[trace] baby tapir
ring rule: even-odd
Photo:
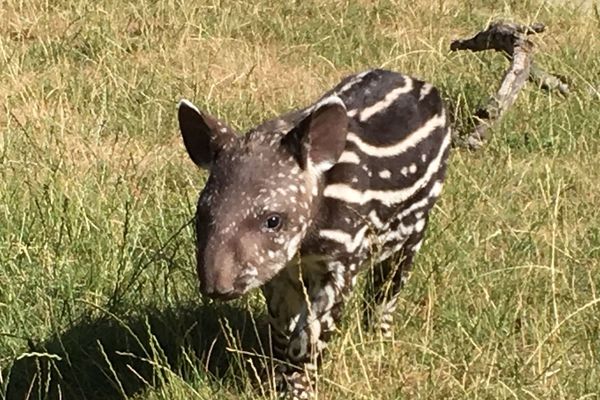
[[[240,296],[254,288],[261,287],[266,298],[276,353],[289,366],[280,370],[282,388],[288,397],[301,399],[311,397],[312,383],[307,374],[315,369],[320,354],[340,318],[345,299],[356,282],[357,271],[369,267],[372,272],[373,299],[377,305],[376,319],[384,335],[389,335],[398,292],[403,284],[416,252],[421,245],[430,210],[441,192],[451,140],[445,111],[439,92],[430,84],[392,71],[370,70],[346,78],[312,105],[266,122],[242,135],[237,135],[233,129],[184,100],[179,103],[178,116],[183,141],[192,161],[211,172],[198,200],[196,218],[197,246],[197,267],[201,292],[209,297],[227,300]]]

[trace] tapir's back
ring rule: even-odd
[[[380,70],[371,70],[347,78],[324,97],[336,94],[342,99],[348,111],[349,123],[346,148],[335,167],[328,172],[321,214],[316,220],[314,240],[309,244],[309,252],[328,253],[339,251],[358,252],[366,247],[365,239],[369,233],[374,233],[379,245],[384,246],[405,241],[413,232],[423,230],[427,213],[439,195],[444,177],[450,141],[449,130],[442,101],[437,90],[430,84],[395,72]]]

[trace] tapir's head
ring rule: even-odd
[[[225,124],[199,110],[190,102],[183,100],[179,103],[178,116],[181,132],[186,149],[195,164],[211,172],[199,198],[196,215],[197,253],[197,269],[202,293],[213,298],[232,299],[267,282],[287,265],[297,252],[315,213],[323,182],[323,174],[337,162],[345,147],[348,121],[345,106],[338,97],[333,96],[325,99],[301,115],[291,125],[283,120],[265,125],[240,137]]]

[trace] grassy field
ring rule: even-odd
[[[467,36],[497,18],[546,23],[550,30],[536,38],[539,65],[568,77],[574,92],[566,99],[528,85],[506,117],[494,130],[489,146],[477,153],[454,151],[448,179],[408,288],[403,292],[392,342],[360,328],[358,306],[349,306],[343,330],[332,344],[318,381],[319,399],[600,399],[600,69],[600,6],[582,10],[530,0],[305,1],[287,2],[260,0],[251,5],[241,1],[142,0],[137,2],[0,0],[0,369],[0,399],[239,399],[272,398],[273,394],[257,383],[247,355],[255,350],[263,305],[258,294],[224,306],[199,298],[194,270],[192,217],[197,194],[205,177],[187,158],[176,127],[175,104],[183,95],[242,130],[278,113],[309,103],[346,74],[376,66],[398,70],[430,80],[442,89],[461,128],[478,105],[495,90],[507,62],[498,53],[448,53],[450,40]]]

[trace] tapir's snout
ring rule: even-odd
[[[233,256],[222,250],[218,251],[210,251],[212,249],[207,249],[208,251],[201,252],[197,252],[197,271],[200,283],[200,290],[201,294],[213,299],[226,301],[234,299],[244,294],[236,284],[236,278],[234,260]]]

